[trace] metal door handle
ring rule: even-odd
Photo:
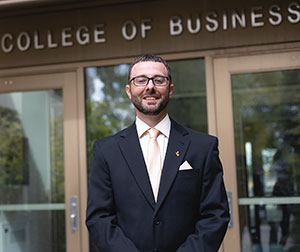
[[[232,193],[231,191],[227,191],[227,196],[229,207],[230,220],[228,226],[229,229],[233,228],[234,224],[233,221],[233,217],[232,202]]]
[[[69,214],[70,220],[71,230],[72,232],[76,232],[78,229],[78,208],[78,197],[74,195],[70,197],[70,216]]]

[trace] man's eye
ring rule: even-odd
[[[143,84],[147,82],[147,79],[145,78],[136,78],[135,81],[137,84]]]
[[[154,80],[155,84],[163,84],[164,82],[164,78],[162,78],[158,77],[160,78],[155,78]]]

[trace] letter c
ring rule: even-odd
[[[7,45],[7,40],[13,41],[11,40],[13,40],[13,36],[9,33],[5,33],[7,34],[4,34],[1,40],[1,47],[4,53],[10,53],[13,49],[14,47],[12,43],[8,44]]]

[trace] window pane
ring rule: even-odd
[[[235,142],[237,171],[241,238],[242,238],[242,251],[300,251],[300,245],[300,126],[300,70],[281,71],[240,74],[232,75],[233,108],[234,116]]]
[[[64,164],[63,121],[63,106],[62,89],[50,90],[6,93],[0,94],[0,221],[0,251],[11,252],[28,252],[35,251],[58,252],[66,251],[65,223]]]
[[[134,108],[125,91],[125,86],[127,82],[128,65],[124,64],[119,65],[102,67],[90,67],[85,69],[86,108],[87,145],[88,157],[88,170],[90,166],[92,158],[92,152],[93,142],[97,139],[111,135],[130,125],[134,121],[135,117]]]
[[[174,92],[172,97],[169,103],[169,113],[172,118],[181,124],[185,126],[202,132],[208,132],[207,117],[206,95],[205,72],[205,63],[204,59],[189,59],[187,60],[183,60],[169,61],[168,63],[171,67],[174,86]]]

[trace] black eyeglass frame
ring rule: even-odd
[[[132,78],[129,82],[129,83],[133,82],[134,85],[138,87],[146,87],[149,83],[150,80],[152,80],[152,82],[154,85],[155,86],[161,87],[166,86],[169,84],[170,78],[168,76],[156,75],[152,77],[149,77],[142,75],[138,76],[136,76]],[[163,84],[159,85],[155,84],[154,79],[158,77],[161,77],[166,79],[167,80],[165,84]],[[145,84],[136,84],[135,81],[136,78],[140,78],[139,77],[145,78],[147,79],[147,83]]]

